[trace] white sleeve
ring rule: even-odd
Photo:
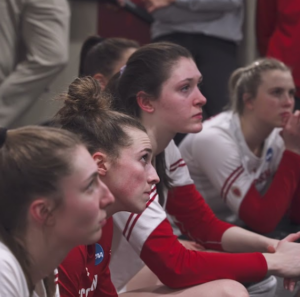
[[[140,257],[141,252],[144,244],[150,235],[162,221],[167,217],[165,212],[159,203],[155,185],[150,195],[147,208],[140,214],[135,214],[128,212],[119,212],[113,215],[114,231],[112,249],[112,255],[110,263],[111,276],[113,283],[118,291],[142,268],[144,264]]]
[[[230,136],[224,133],[217,132],[213,129],[204,131],[196,135],[191,143],[191,154],[194,163],[193,166],[199,169],[199,173],[206,176],[217,191],[222,199],[234,213],[238,214],[241,203],[248,191],[255,178],[255,174],[248,173],[242,163],[242,159],[240,155],[238,145],[234,142]]]
[[[46,88],[66,64],[68,60],[69,28],[69,22],[70,12],[67,0],[33,0],[28,2],[22,10],[20,29],[21,38],[25,46],[24,51],[25,59],[18,63],[13,71],[1,82],[0,89],[0,126],[10,126],[31,104],[35,100],[44,92]],[[0,24],[3,30],[0,30],[0,37],[1,41],[6,40],[8,34],[13,34],[0,19]],[[11,35],[11,39],[17,38]],[[10,54],[15,56],[15,53]]]
[[[243,5],[243,0],[175,0],[174,5],[184,8],[188,9],[191,11],[212,12],[227,12],[235,10],[242,7]]]
[[[173,187],[177,187],[186,185],[193,184],[193,181],[190,176],[189,171],[185,162],[182,157],[180,152],[178,148],[175,144],[173,140],[172,140],[165,150],[165,156],[167,171],[168,176],[172,179],[172,185]]]
[[[28,291],[27,286],[24,275],[16,259],[9,253],[0,249],[0,297],[18,297],[22,296],[27,297],[28,295]]]
[[[113,217],[114,223],[121,230],[123,235],[130,244],[137,254],[140,255],[143,245],[149,236],[156,228],[166,217],[166,213],[165,212],[159,203],[158,196],[156,191],[156,187],[153,187],[147,207],[141,214],[137,214],[126,212],[122,212],[116,213]]]

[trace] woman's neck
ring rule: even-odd
[[[262,152],[265,139],[269,136],[273,129],[272,127],[266,125],[258,120],[252,116],[245,114],[239,116],[240,120],[241,128],[245,141],[247,144],[251,152],[258,157],[261,157]]]
[[[160,126],[156,123],[154,123],[153,119],[145,117],[141,120],[142,123],[146,129],[151,142],[153,151],[153,155],[155,156],[162,152],[163,152],[175,135],[175,133],[166,131],[163,126]]]
[[[52,273],[54,273],[54,271],[68,254],[72,247],[63,247],[61,242],[50,240],[53,238],[52,234],[46,234],[44,230],[29,228],[31,229],[26,236],[25,243],[26,249],[30,258],[31,265],[30,268],[30,274],[32,281],[34,285]]]

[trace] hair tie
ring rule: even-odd
[[[126,67],[126,64],[120,68],[120,75],[121,77]]]
[[[7,133],[7,129],[2,127],[0,127],[0,148],[3,146],[6,140]]]

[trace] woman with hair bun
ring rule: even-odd
[[[222,214],[224,219],[233,213],[255,232],[266,233],[273,231],[288,212],[293,221],[300,224],[300,196],[300,111],[293,113],[295,92],[296,90],[290,69],[280,61],[274,59],[264,58],[237,70],[231,75],[230,84],[232,104],[231,110],[222,113],[204,123],[204,131],[197,134],[189,135],[180,146],[180,150],[197,188],[218,216]]]
[[[276,288],[276,279],[273,275],[298,279],[300,275],[300,245],[289,241],[299,239],[300,233],[294,234],[281,241],[265,237],[221,221],[217,219],[196,188],[178,149],[172,140],[176,133],[196,133],[202,130],[202,107],[206,101],[198,87],[203,78],[189,52],[181,46],[169,43],[154,43],[142,47],[131,55],[124,70],[113,78],[107,88],[114,96],[114,105],[116,109],[124,111],[140,120],[146,128],[151,141],[157,165],[159,155],[162,162],[164,157],[165,175],[159,175],[164,187],[163,199],[154,199],[148,208],[133,222],[130,214],[115,214],[114,219],[116,239],[111,265],[112,277],[119,290],[146,264],[162,283],[174,289],[184,288],[198,284],[198,296],[274,296]],[[183,234],[208,249],[222,251],[222,253],[186,249],[177,239],[167,218],[167,214],[171,215]],[[240,283],[247,285],[248,291]],[[292,285],[286,288],[292,289]],[[130,270],[125,267],[131,266]]]
[[[149,200],[156,196],[156,190],[154,186],[159,180],[155,170],[151,164],[152,156],[152,147],[145,129],[139,121],[127,115],[109,109],[109,98],[104,96],[98,82],[91,77],[77,78],[69,87],[68,93],[60,96],[64,105],[57,113],[56,120],[63,128],[75,133],[84,142],[98,167],[98,173],[101,179],[115,197],[115,203],[110,205],[107,209],[107,216],[111,217],[116,212],[125,211],[139,214],[147,207]],[[103,228],[103,235],[99,241],[87,246],[80,246],[73,249],[59,267],[59,281],[61,297],[72,296],[86,296],[89,291],[88,296],[118,296],[111,282],[108,264],[110,260],[112,236],[113,232],[112,217]]]
[[[106,219],[106,207],[113,202],[113,197],[107,188],[98,178],[97,167],[86,148],[76,136],[69,132],[51,128],[29,126],[13,130],[0,129],[0,296],[19,297],[46,297],[59,296],[54,284],[54,271],[71,249],[80,244],[89,244],[99,239]]]

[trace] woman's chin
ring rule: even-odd
[[[191,133],[197,133],[201,132],[203,127],[202,123],[196,125],[194,125],[190,127],[186,131],[182,132],[179,133],[186,133],[184,134]]]

